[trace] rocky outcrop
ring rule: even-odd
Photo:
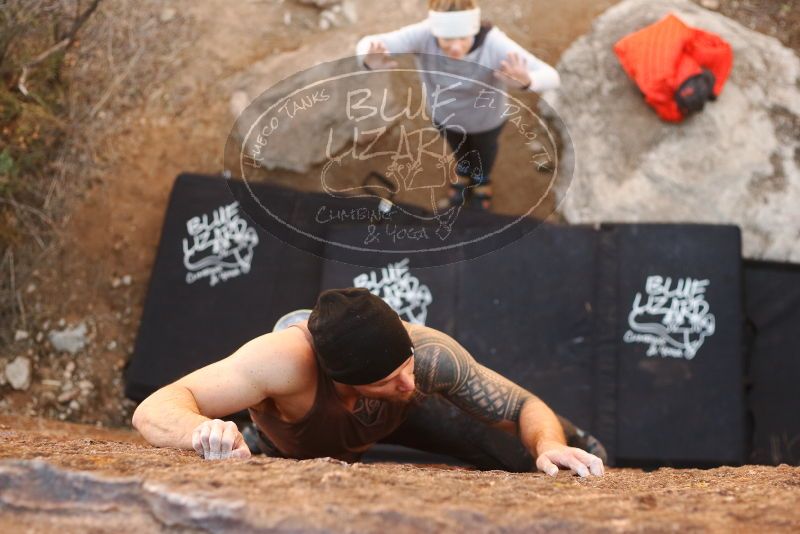
[[[395,99],[391,91],[384,96],[384,78],[367,75],[365,69],[360,69],[354,56],[357,38],[353,35],[304,45],[295,50],[268,57],[226,82],[231,94],[230,109],[237,122],[229,140],[240,152],[239,142],[246,139],[249,147],[263,131],[264,147],[260,152],[263,168],[306,172],[313,166],[328,160],[328,154],[336,154],[353,141],[353,121],[347,119],[346,112],[349,92],[369,92],[371,96],[359,101],[359,105],[394,109]],[[366,132],[387,124],[378,114],[358,121],[359,131]]]
[[[603,478],[579,479],[563,471],[555,480],[542,474],[516,474],[395,464],[350,464],[328,459],[297,461],[257,457],[247,460],[205,461],[191,451],[151,448],[133,433],[31,419],[2,417],[0,421],[0,531],[84,532],[95,531],[136,532],[180,531],[235,532],[374,532],[493,532],[697,530],[796,531],[800,526],[798,509],[800,468],[784,466],[685,470],[663,469],[648,473],[636,470],[612,469]]]
[[[643,221],[725,223],[737,224],[743,229],[745,257],[800,262],[800,138],[800,59],[773,38],[749,30],[730,19],[685,0],[627,0],[611,8],[596,20],[591,31],[573,44],[563,55],[558,67],[562,77],[561,89],[545,97],[564,121],[574,146],[575,175],[570,185],[559,190],[562,214],[573,224],[606,221],[635,222]],[[735,55],[733,71],[718,101],[708,104],[704,111],[680,124],[663,123],[645,103],[634,84],[625,75],[611,47],[622,36],[656,21],[672,11],[690,25],[719,34],[731,44]]]

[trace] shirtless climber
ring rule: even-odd
[[[480,364],[451,337],[432,328],[406,323],[382,300],[365,289],[349,288],[323,291],[307,320],[253,339],[230,356],[198,370],[157,391],[142,402],[133,414],[133,426],[154,446],[193,449],[208,459],[249,458],[252,452],[297,459],[332,457],[353,463],[376,442],[399,444],[455,457],[481,468],[531,472],[535,467],[554,477],[562,467],[583,476],[604,474],[605,451],[597,440],[558,416],[535,395]],[[247,408],[257,431],[247,441],[234,422],[217,419]]]

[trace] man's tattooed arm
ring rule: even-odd
[[[557,474],[559,465],[573,470],[582,476],[586,476],[590,473],[599,475],[603,473],[602,460],[582,450],[567,447],[563,429],[556,415],[546,404],[531,393],[499,374],[481,365],[459,344],[448,335],[427,327],[416,325],[410,327],[410,335],[415,347],[414,372],[417,388],[422,393],[437,393],[443,395],[464,411],[485,422],[515,433],[536,459],[537,467],[551,476]]]
[[[462,346],[449,336],[434,329],[414,324],[409,332],[415,347],[415,377],[417,388],[421,393],[439,393],[469,414],[485,422],[516,434],[534,455],[538,455],[544,445],[551,446],[555,443],[565,444],[563,429],[556,416],[548,406],[536,396],[510,380],[479,364]]]
[[[422,393],[440,393],[466,412],[488,423],[512,422],[517,427],[524,402],[536,396],[506,378],[476,362],[469,352],[449,336],[433,329],[415,325],[411,330],[412,340],[415,346],[415,376],[417,387]]]

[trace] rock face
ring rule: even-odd
[[[800,262],[800,138],[800,59],[775,39],[749,30],[730,19],[685,0],[627,0],[611,8],[595,21],[592,31],[575,42],[563,55],[558,67],[562,77],[561,89],[545,97],[564,121],[574,146],[575,175],[568,189],[559,190],[562,213],[570,223],[618,222],[693,222],[738,224],[743,231],[745,257]],[[687,24],[720,34],[734,49],[734,69],[718,101],[707,104],[705,110],[680,124],[663,123],[644,101],[632,81],[627,78],[611,48],[618,39],[659,19],[669,12],[675,12]]]
[[[380,80],[372,76],[342,76],[360,70],[354,57],[356,38],[355,34],[302,46],[296,50],[270,56],[225,82],[231,93],[230,109],[237,121],[230,139],[236,140],[247,139],[251,145],[260,132],[264,132],[263,167],[269,170],[279,169],[305,173],[313,166],[328,160],[326,153],[336,154],[353,139],[353,124],[344,117],[348,92],[369,90],[371,96],[360,103],[364,106],[380,106],[384,88]],[[368,131],[386,124],[378,115],[358,121],[360,131]],[[394,109],[395,99],[389,91],[385,99],[386,109]],[[325,145],[330,136],[331,142],[329,149]]]
[[[579,479],[562,472],[554,479],[541,474],[512,474],[499,471],[482,472],[396,464],[348,464],[328,459],[297,461],[256,457],[249,460],[206,461],[190,451],[154,448],[142,443],[133,433],[22,418],[0,417],[0,532],[100,532],[208,531],[213,532],[381,532],[413,533],[422,532],[535,532],[682,531],[686,530],[795,532],[800,528],[799,487],[800,468],[751,466],[705,470],[662,469],[650,473],[629,469],[611,469],[603,478]]]

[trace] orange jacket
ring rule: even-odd
[[[681,121],[683,117],[674,99],[675,92],[686,79],[700,73],[704,67],[715,75],[714,96],[719,95],[729,75],[734,60],[731,46],[717,35],[688,26],[673,14],[669,14],[661,20],[623,38],[615,44],[614,50],[627,74],[633,79],[644,94],[646,102],[651,105],[662,119],[675,122]]]

